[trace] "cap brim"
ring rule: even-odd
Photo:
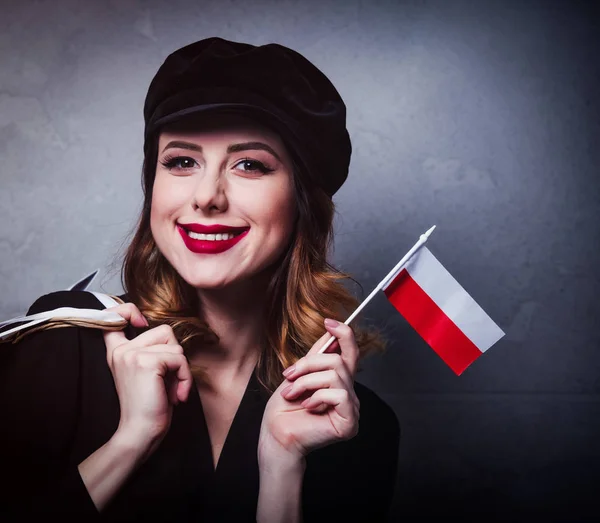
[[[283,135],[282,138],[292,138],[297,147],[297,134],[292,129],[293,123],[285,120],[280,116],[264,108],[249,104],[239,103],[213,103],[211,104],[205,104],[188,107],[164,116],[150,123],[146,129],[146,138],[147,138],[166,125],[182,120],[189,116],[204,114],[212,114],[223,113],[238,114],[247,116],[274,129],[277,132]]]
[[[288,149],[288,153],[303,167],[308,168],[309,152],[293,129],[294,123],[287,120],[281,116],[265,108],[250,104],[238,103],[213,103],[188,107],[156,119],[147,126],[145,134],[145,140],[157,132],[166,125],[183,120],[189,116],[204,114],[237,114],[245,116],[267,126],[275,131],[281,138]]]

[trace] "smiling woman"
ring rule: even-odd
[[[184,126],[169,126],[160,133],[158,163],[154,180],[150,222],[153,237],[158,248],[178,274],[191,286],[202,289],[239,285],[248,286],[251,282],[258,288],[253,292],[258,295],[262,282],[250,279],[273,264],[290,242],[296,213],[291,160],[280,138],[274,132],[243,117],[232,115],[220,115],[212,118],[203,117],[196,125],[188,123]],[[203,233],[210,236],[198,237],[195,233]],[[222,238],[223,232],[232,236]]]
[[[124,331],[100,331],[79,327],[36,331],[9,348],[0,380],[6,443],[0,447],[0,461],[11,485],[0,492],[3,522],[52,515],[84,521],[233,521],[288,522],[385,521],[395,487],[400,429],[395,413],[372,391],[355,380],[360,359],[384,345],[377,333],[338,323],[358,304],[342,283],[348,277],[328,264],[334,213],[332,197],[347,177],[351,148],[345,122],[345,105],[328,78],[300,54],[277,44],[258,46],[211,38],[185,46],[168,56],[149,86],[144,109],[145,133],[143,173],[144,205],[124,260],[122,304],[110,308],[130,323]],[[60,307],[105,308],[91,293],[71,291],[45,295],[32,305],[29,314]],[[337,339],[324,354],[318,351],[332,335]]]

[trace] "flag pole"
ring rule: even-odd
[[[396,265],[381,281],[373,290],[369,295],[346,320],[344,324],[349,325],[352,320],[356,317],[367,304],[375,295],[378,291],[382,289],[387,283],[395,278],[402,268],[414,254],[427,240],[436,227],[435,225],[434,225],[422,235],[414,245]],[[324,353],[336,338],[332,335],[327,342],[317,353]]]

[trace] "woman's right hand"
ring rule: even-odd
[[[104,338],[107,350],[107,362],[112,373],[120,403],[121,416],[117,433],[129,441],[146,449],[149,454],[156,448],[167,432],[171,422],[173,406],[180,402],[187,400],[193,381],[188,362],[170,326],[162,325],[142,333],[132,340],[128,340],[123,331],[104,331]],[[115,311],[135,327],[148,327],[147,321],[136,306],[130,302],[106,310]]]

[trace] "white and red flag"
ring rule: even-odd
[[[378,285],[345,322],[350,323],[379,290],[383,290],[388,299],[418,333],[456,374],[460,375],[467,367],[500,339],[505,334],[424,245],[428,238],[435,228],[434,226],[421,236],[419,240]],[[331,338],[319,352],[324,352],[335,338]]]
[[[422,246],[408,261],[398,274],[383,286],[384,293],[392,304],[418,333],[457,375],[461,374],[467,367],[500,339],[505,334],[425,246]]]

